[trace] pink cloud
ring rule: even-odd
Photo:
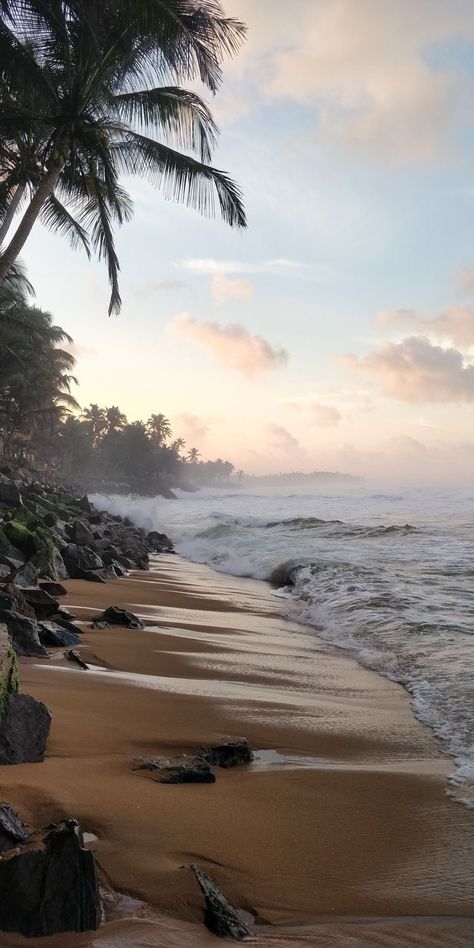
[[[376,317],[377,323],[382,329],[395,327],[403,325],[408,326],[415,331],[433,335],[439,338],[446,339],[461,347],[468,347],[474,344],[474,306],[458,306],[449,308],[434,317],[427,317],[409,309],[385,310],[379,312]]]
[[[244,277],[233,279],[224,274],[217,274],[212,277],[211,289],[213,300],[218,304],[223,304],[231,300],[238,300],[249,301],[253,295],[253,284]]]
[[[389,397],[408,402],[474,402],[474,365],[464,363],[462,353],[454,348],[444,348],[434,345],[425,337],[412,336],[398,343],[388,343],[377,351],[364,356],[346,355],[343,359],[347,365],[380,382],[383,393]]]
[[[200,322],[189,314],[183,313],[175,317],[171,327],[173,332],[199,345],[211,353],[220,362],[249,378],[283,367],[287,363],[288,353],[283,348],[274,348],[269,341],[260,336],[253,335],[242,326],[235,324],[225,326],[215,322]]]

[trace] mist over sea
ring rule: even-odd
[[[91,499],[99,506],[129,517],[142,527],[167,532],[174,540],[178,554],[231,574],[268,580],[277,567],[287,565],[293,584],[279,589],[288,615],[312,625],[321,637],[354,653],[365,664],[403,684],[411,694],[415,715],[433,728],[457,762],[451,790],[458,800],[474,807],[474,491],[408,489],[397,492],[358,487],[310,494],[261,490],[204,490],[194,494],[178,492],[178,501],[150,498],[96,495]]]

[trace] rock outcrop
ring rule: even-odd
[[[5,701],[3,711],[0,721],[0,764],[8,765],[43,761],[51,724],[51,715],[46,705],[30,696],[16,693],[9,693]]]
[[[124,609],[115,606],[111,606],[94,619],[94,623],[106,623],[106,625],[116,625],[132,629],[144,629],[144,624],[136,615]]]
[[[207,928],[215,935],[222,938],[229,938],[236,941],[241,941],[251,936],[252,932],[249,926],[238,910],[233,907],[225,897],[218,886],[204,871],[194,864],[190,864],[187,868],[191,869],[194,874],[205,899],[205,908],[204,921]]]
[[[148,771],[156,782],[168,784],[197,783],[214,783],[216,778],[212,766],[201,757],[194,757],[183,755],[174,759],[157,761],[152,760],[140,762],[134,769],[138,771]]]
[[[26,937],[35,938],[67,932],[80,932],[97,929],[101,920],[101,910],[97,872],[94,854],[84,848],[83,838],[76,821],[69,820],[47,827],[0,854],[0,931],[17,932]]]
[[[254,754],[250,745],[245,738],[237,738],[224,741],[219,744],[202,747],[202,756],[213,765],[225,768],[229,768],[251,763],[254,759]]]

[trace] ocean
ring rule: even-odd
[[[405,686],[411,696],[414,714],[436,732],[455,762],[449,790],[461,802],[474,808],[474,492],[413,489],[386,492],[362,486],[310,494],[261,490],[205,490],[192,494],[177,491],[178,499],[93,495],[95,505],[131,518],[140,527],[168,532],[181,556],[231,574],[276,582],[275,594],[282,598],[285,612],[292,618],[313,626],[320,637],[355,654],[359,661]]]

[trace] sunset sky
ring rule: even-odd
[[[222,135],[213,164],[228,171],[244,190],[249,227],[241,233],[171,203],[139,179],[124,182],[135,200],[135,216],[118,235],[123,306],[120,317],[107,318],[108,288],[106,271],[37,225],[23,255],[39,301],[74,336],[80,403],[117,404],[134,420],[162,410],[172,419],[174,430],[208,457],[224,456],[249,472],[326,468],[408,481],[471,482],[474,469],[473,409],[474,405],[474,2],[464,0],[280,0],[225,0],[226,11],[248,23],[248,42],[237,60],[227,64],[225,85],[213,104]]]

